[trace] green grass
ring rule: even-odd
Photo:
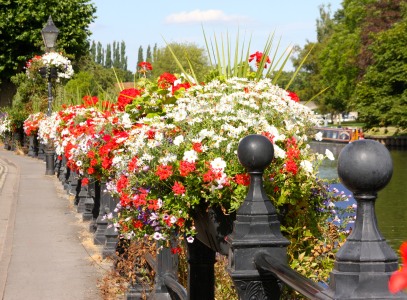
[[[374,136],[406,136],[407,134],[407,129],[402,130],[398,129],[395,127],[382,127],[380,128],[373,128],[365,132],[365,135]]]

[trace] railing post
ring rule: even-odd
[[[240,208],[238,209],[234,226],[233,232],[228,238],[230,246],[228,272],[232,278],[239,295],[239,299],[245,300],[258,299],[280,299],[280,285],[276,278],[269,272],[259,272],[254,262],[255,255],[261,251],[283,262],[287,261],[286,248],[289,243],[287,239],[282,236],[280,229],[280,225],[276,211],[270,200],[264,191],[262,177],[264,169],[271,163],[274,153],[273,145],[267,138],[261,135],[249,135],[241,140],[238,147],[238,157],[240,162],[247,170],[250,175],[250,185],[248,194]]]
[[[158,251],[156,258],[156,262],[155,269],[156,272],[154,289],[147,299],[153,300],[157,300],[172,299],[170,290],[166,286],[164,280],[166,276],[171,276],[175,279],[177,278],[178,266],[178,255],[171,253],[171,247],[161,247]],[[200,299],[199,297],[195,299]]]
[[[110,195],[105,191],[106,189],[106,184],[107,183],[103,182],[100,185],[100,200],[99,213],[96,220],[96,229],[94,237],[94,244],[98,245],[102,245],[105,243],[106,239],[105,233],[108,225],[108,220],[107,222],[106,216],[109,211],[109,199]]]
[[[215,289],[214,268],[216,252],[197,239],[195,239],[193,243],[187,243],[188,251],[188,299],[195,300],[204,300],[215,299]]]
[[[330,286],[327,292],[333,299],[407,299],[407,295],[402,293],[395,295],[390,294],[388,287],[389,278],[392,272],[398,270],[398,257],[385,240],[378,229],[374,206],[377,196],[377,192],[386,186],[392,177],[393,167],[390,155],[385,146],[373,140],[359,140],[347,145],[341,152],[338,159],[338,174],[341,181],[354,195],[357,205],[356,222],[352,232],[337,253],[334,269],[331,273]]]

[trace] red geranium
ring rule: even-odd
[[[175,182],[172,188],[172,192],[173,190],[174,194],[179,195],[185,194],[186,189],[185,188],[182,184],[183,183]]]
[[[257,67],[258,67],[262,59],[263,55],[263,53],[258,51],[254,52],[256,53],[250,55],[249,60],[249,62],[252,62],[254,59]],[[265,68],[268,66],[266,65],[271,63],[269,56],[267,56],[265,61],[264,68]]]
[[[291,99],[292,100],[295,102],[300,102],[300,100],[298,96],[295,92],[290,91],[286,91],[288,92]]]
[[[172,166],[166,165],[159,165],[157,168],[155,175],[159,176],[160,180],[164,180],[171,176],[172,174]]]
[[[161,89],[167,89],[173,86],[174,82],[177,80],[176,76],[170,73],[164,72],[166,73],[161,74],[157,81],[158,85]]]
[[[150,70],[152,70],[152,66],[150,62],[140,62],[138,65],[139,67],[145,71]]]
[[[401,269],[393,273],[391,276],[388,284],[389,290],[392,293],[397,293],[405,289],[407,289],[407,267],[405,267],[407,263],[407,242],[403,242],[400,248],[400,252],[402,260],[403,266]]]
[[[137,89],[133,88],[128,88],[130,89],[125,89],[121,91],[118,97],[117,103],[119,111],[124,111],[126,105],[130,104],[136,98],[141,95],[141,91]]]

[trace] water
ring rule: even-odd
[[[383,190],[379,191],[375,207],[379,230],[393,249],[397,250],[402,242],[407,240],[407,150],[390,149],[390,153],[393,163],[393,175],[391,181]],[[319,172],[320,176],[324,178],[331,179],[339,181],[337,173],[337,159],[340,152],[347,144],[321,143],[312,143],[310,148],[319,153],[324,153],[327,148],[333,153],[336,159],[335,161],[326,160],[321,166]],[[347,189],[338,182],[338,189],[343,190],[348,194]]]

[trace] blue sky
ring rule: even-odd
[[[145,54],[148,45],[161,47],[165,46],[165,42],[195,43],[199,46],[205,47],[205,43],[202,31],[202,26],[208,38],[215,34],[219,39],[222,34],[230,33],[231,41],[235,41],[237,29],[241,38],[251,36],[251,52],[262,51],[269,34],[275,32],[275,41],[273,45],[277,46],[277,42],[281,37],[280,50],[282,51],[294,44],[302,46],[308,41],[316,41],[316,21],[319,16],[319,6],[330,4],[332,13],[336,11],[341,7],[342,0],[261,0],[256,1],[208,0],[203,1],[189,0],[149,0],[145,1],[127,0],[92,0],[97,9],[95,22],[91,24],[90,29],[92,33],[91,39],[100,42],[105,45],[114,41],[125,41],[128,60],[128,70],[135,71],[139,47],[142,46]]]

